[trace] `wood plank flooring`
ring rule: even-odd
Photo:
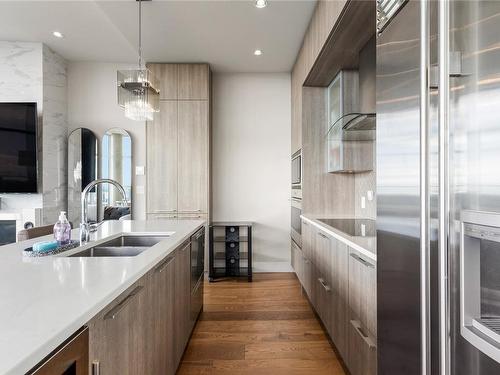
[[[231,280],[205,283],[204,310],[195,328],[178,371],[177,375],[251,375],[298,375],[313,374],[344,375],[344,371],[338,359],[305,297],[301,293],[299,283],[294,273],[259,273],[253,275],[253,282]]]

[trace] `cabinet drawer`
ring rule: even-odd
[[[319,277],[323,279],[331,287],[332,270],[331,265],[331,244],[333,240],[332,238],[320,230],[316,230],[314,234],[315,234],[314,242],[313,255],[312,260],[317,268],[319,273]]]
[[[369,260],[354,249],[349,248],[349,307],[351,311],[351,319],[359,320],[362,326],[366,327],[371,334],[376,338],[376,318],[377,309],[376,298],[376,267],[375,263]]]
[[[303,254],[307,259],[311,259],[312,253],[312,248],[313,244],[312,243],[313,239],[312,234],[313,229],[311,224],[304,220],[302,220],[302,227],[301,225],[302,233],[302,250]]]
[[[314,277],[312,281],[314,286],[314,293],[313,304],[326,330],[329,332],[331,331],[331,322],[332,300],[332,293],[331,286],[325,279],[321,274],[317,267],[313,266],[314,272],[313,270]]]
[[[301,266],[303,262],[302,255],[301,251],[295,242],[292,239],[291,244],[291,264],[300,282],[302,283]]]
[[[312,300],[313,296],[312,283],[311,285],[312,275],[312,264],[310,260],[309,260],[304,254],[302,258],[303,264],[302,262],[303,267],[302,274],[303,279],[302,284],[304,289],[310,300]]]
[[[330,251],[331,261],[331,272],[332,276],[331,281],[332,294],[331,299],[331,324],[330,336],[334,342],[338,350],[345,360],[347,357],[347,330],[349,322],[348,305],[348,252],[348,246],[339,240],[332,239]]]
[[[377,354],[376,349],[376,341],[373,336],[370,335],[358,320],[350,320],[348,328],[348,359],[347,364],[351,374],[354,375],[376,375],[377,371],[376,367],[377,362],[376,358]]]

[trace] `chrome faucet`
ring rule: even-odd
[[[124,204],[127,206],[126,193],[124,189],[121,184],[114,180],[110,179],[98,179],[93,181],[86,186],[82,192],[81,199],[81,211],[80,234],[80,243],[82,244],[88,242],[90,239],[90,233],[97,230],[98,225],[88,223],[87,212],[87,197],[89,192],[96,186],[102,184],[110,184],[115,186],[120,192],[122,196]]]

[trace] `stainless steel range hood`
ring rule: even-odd
[[[350,113],[343,116],[330,126],[327,134],[328,152],[328,172],[333,173],[351,173],[372,171],[374,167],[375,137],[375,125],[376,115],[373,113]]]
[[[376,44],[374,37],[359,51],[359,65],[357,70],[341,70],[328,87],[328,125],[326,129],[327,154],[328,152],[327,173],[351,173],[366,172],[374,170],[375,156],[375,139],[376,117],[375,110]]]

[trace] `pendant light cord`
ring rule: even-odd
[[[142,70],[142,26],[142,0],[139,0],[139,70]]]

